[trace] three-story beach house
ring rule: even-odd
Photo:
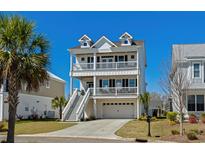
[[[183,83],[187,84],[182,87],[184,87],[183,98],[184,104],[184,111],[187,115],[191,113],[193,113],[199,116],[200,114],[201,113],[205,111],[205,104],[204,106],[205,100],[205,44],[174,44],[172,48],[172,63],[176,62],[178,63],[177,67],[180,67],[180,71],[184,73],[186,77],[185,80],[187,81],[183,82]],[[178,110],[178,108],[175,102],[173,100],[173,110]]]
[[[82,36],[79,40],[80,45],[76,47],[69,49],[70,57],[70,100],[63,112],[63,120],[73,121],[77,121],[85,118],[89,118],[93,117],[98,119],[105,118],[139,118],[139,117],[143,111],[143,107],[138,98],[139,94],[144,93],[146,88],[145,79],[146,57],[144,41],[138,40],[134,40],[132,36],[126,32],[120,36],[118,42],[113,42],[103,35],[97,42],[93,42],[87,35]],[[73,80],[74,78],[79,80],[80,84],[80,89],[73,89]]]

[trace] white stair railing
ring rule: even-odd
[[[84,110],[87,105],[90,94],[90,88],[88,88],[81,102],[81,103],[78,108],[76,112],[76,121],[80,120],[81,117],[80,117],[82,113],[83,111],[84,113]]]
[[[60,120],[65,121],[66,119],[67,113],[68,113],[76,98],[78,94],[78,90],[76,89],[75,89],[72,95],[69,100],[69,101],[65,107],[62,113],[62,119]]]

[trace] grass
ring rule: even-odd
[[[38,121],[26,120],[16,121],[15,131],[15,135],[26,134],[32,134],[45,133],[59,130],[70,127],[76,124],[76,123],[65,122],[49,121]],[[4,122],[5,126],[4,129],[7,129],[7,122]],[[0,134],[5,136],[6,132],[1,132]]]
[[[114,133],[117,135],[126,138],[133,138],[144,139],[148,139],[148,137],[147,136],[147,123],[146,121],[132,120],[134,121],[130,121],[127,123],[116,132]],[[179,130],[179,124],[174,125],[170,125],[169,121],[165,119],[161,119],[156,121],[151,122],[151,133],[152,137],[150,138],[149,139],[159,139],[159,138],[155,136],[160,136],[161,139],[165,139],[166,141],[166,137],[173,136],[171,133],[172,130]],[[186,132],[188,132],[191,130],[196,129],[203,130],[205,133],[205,124],[201,123],[196,124],[184,123],[184,127]]]

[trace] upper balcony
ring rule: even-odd
[[[83,76],[83,74],[87,74],[85,76],[89,74],[89,75],[93,75],[95,73],[96,73],[95,75],[101,75],[103,74],[99,72],[108,72],[108,74],[106,75],[124,75],[119,73],[127,72],[127,73],[125,74],[129,75],[136,74],[136,71],[138,71],[138,66],[136,61],[123,61],[121,62],[97,62],[96,65],[93,63],[79,63],[73,64],[72,70],[73,76]],[[135,71],[133,72],[128,72],[129,71]],[[116,73],[117,71],[117,74]],[[129,74],[130,73],[132,74]]]

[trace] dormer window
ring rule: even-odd
[[[84,42],[83,45],[86,46],[87,46],[87,42]]]
[[[125,39],[124,44],[128,44],[128,40],[126,40]]]
[[[91,46],[92,45],[92,41],[91,40],[87,35],[83,35],[79,40],[80,44],[81,44],[81,48],[87,48]]]
[[[122,47],[123,46],[127,46],[132,44],[132,36],[126,32],[125,33],[121,35],[119,39],[120,39]]]

